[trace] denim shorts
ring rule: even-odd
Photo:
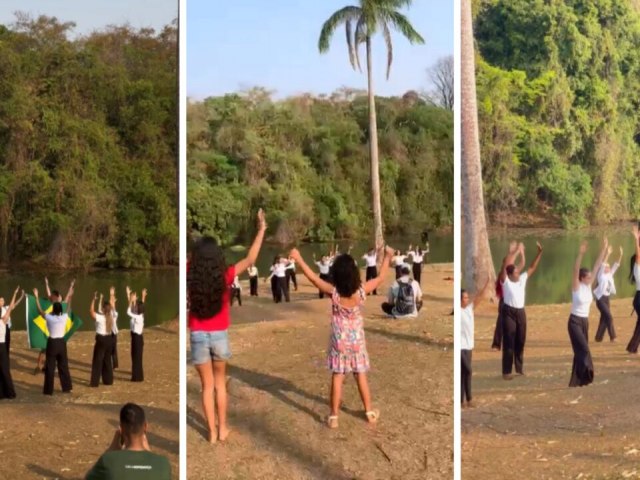
[[[227,330],[222,331],[214,331],[210,332],[202,331],[192,331],[190,335],[191,353],[191,357],[193,365],[199,365],[204,364],[212,360],[221,361],[227,361],[231,356]]]

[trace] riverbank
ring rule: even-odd
[[[179,347],[177,320],[145,329],[144,365],[145,383],[130,383],[131,368],[129,330],[120,331],[118,347],[120,368],[115,371],[114,385],[91,388],[89,382],[95,333],[89,332],[76,332],[68,344],[70,371],[73,382],[73,392],[67,395],[60,391],[59,380],[56,376],[54,396],[48,397],[42,394],[44,374],[33,375],[38,351],[27,349],[26,331],[12,332],[11,347],[11,369],[17,395],[17,399],[0,401],[0,450],[2,457],[0,464],[0,478],[40,478],[67,480],[82,478],[109,445],[119,421],[119,411],[122,405],[128,402],[138,403],[145,408],[149,425],[149,441],[152,451],[169,457],[174,478],[178,478],[179,431]]]
[[[631,299],[616,299],[611,302],[618,342],[597,343],[593,341],[599,320],[599,311],[592,305],[589,326],[589,341],[595,369],[595,383],[585,388],[568,388],[573,356],[567,330],[570,305],[538,305],[527,307],[528,324],[524,366],[526,376],[505,382],[501,376],[501,353],[490,350],[496,318],[496,305],[485,304],[476,312],[475,347],[473,354],[473,398],[476,408],[463,410],[462,419],[463,478],[511,478],[519,476],[530,478],[576,478],[587,479],[639,478],[640,442],[637,437],[637,426],[640,421],[640,411],[634,407],[639,389],[640,357],[628,354],[624,349],[635,328],[636,316],[630,317]]]
[[[261,282],[261,298],[246,298],[242,307],[233,306],[230,339],[233,356],[229,364],[229,420],[233,432],[224,444],[209,445],[204,438],[206,431],[200,401],[200,382],[194,367],[187,366],[188,410],[187,446],[189,479],[211,478],[212,472],[220,479],[429,479],[451,479],[453,448],[452,373],[453,319],[452,315],[453,264],[425,265],[422,277],[425,305],[417,320],[392,320],[383,316],[378,308],[386,295],[366,299],[365,328],[372,367],[369,377],[374,405],[381,410],[380,423],[373,428],[367,425],[354,381],[349,377],[345,383],[340,428],[330,431],[322,421],[327,414],[330,375],[324,364],[330,327],[329,300],[317,299],[317,291],[299,274],[300,290],[293,293],[291,303],[275,305],[268,296],[267,287]],[[394,276],[391,271],[380,291],[386,292]]]

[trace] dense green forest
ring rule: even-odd
[[[305,95],[275,101],[267,90],[257,88],[246,92],[209,98],[201,102],[191,103],[188,108],[188,223],[193,233],[212,235],[225,244],[245,238],[253,227],[257,207],[265,208],[274,240],[285,243],[299,239],[321,241],[342,238],[363,238],[371,233],[372,221],[369,180],[368,115],[366,92],[344,89],[329,96],[316,97]],[[387,233],[415,232],[450,225],[453,217],[453,117],[452,112],[425,102],[416,92],[409,92],[402,97],[376,98],[378,120],[383,221]]]
[[[610,0],[480,0],[475,2],[475,35],[478,52],[477,69],[478,103],[486,205],[493,218],[503,218],[511,213],[551,214],[566,227],[576,227],[591,223],[608,223],[640,216],[640,16],[633,2]]]
[[[74,24],[47,17],[32,18],[19,14],[14,24],[0,27],[0,261],[26,261],[67,267],[146,267],[151,265],[178,263],[177,190],[177,28],[167,25],[160,33],[150,29],[134,30],[127,26],[113,26],[86,36],[73,36]]]

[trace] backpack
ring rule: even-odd
[[[414,295],[414,291],[412,286],[412,282],[404,282],[398,281],[399,288],[398,293],[395,304],[395,309],[398,315],[408,315],[413,313],[415,306]]]

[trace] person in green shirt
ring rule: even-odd
[[[146,435],[147,427],[144,410],[139,405],[128,403],[120,410],[120,427],[116,432],[110,446],[86,475],[86,480],[171,480],[171,468],[167,457],[151,453]]]

